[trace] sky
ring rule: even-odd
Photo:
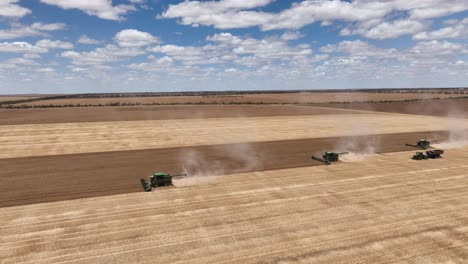
[[[0,0],[0,94],[136,92],[317,89],[373,88],[468,87],[468,0],[220,0],[216,1],[108,0]]]

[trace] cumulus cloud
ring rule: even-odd
[[[36,70],[36,72],[49,74],[51,73],[55,73],[55,69],[49,67],[47,68],[41,68]]]
[[[23,57],[29,59],[36,59],[41,58],[41,56],[37,54],[33,54],[35,53],[31,54],[24,54]]]
[[[353,57],[369,58],[370,57],[388,58],[392,58],[396,56],[398,50],[392,49],[385,49],[376,47],[371,45],[367,42],[360,40],[355,40],[351,41],[343,41],[337,44],[330,44],[323,46],[320,50],[325,53],[341,53],[352,54]]]
[[[68,42],[59,41],[59,40],[54,41],[49,39],[44,39],[37,42],[36,41],[36,46],[41,48],[50,49],[71,49],[74,47],[72,43]]]
[[[211,43],[201,46],[181,46],[169,44],[150,48],[147,50],[156,53],[161,53],[169,57],[186,65],[203,64],[210,64],[233,63],[248,66],[258,65],[264,62],[279,60],[303,59],[312,54],[312,50],[309,45],[304,44],[295,46],[289,45],[287,41],[280,38],[268,38],[260,40],[253,38],[235,36],[230,33],[220,33],[207,37],[206,40]]]
[[[290,40],[294,40],[302,38],[304,35],[299,32],[295,31],[297,32],[286,32],[281,35],[281,39],[284,40],[288,41]]]
[[[37,62],[31,59],[23,58],[13,58],[2,62],[3,63],[18,65],[24,65],[31,66],[40,65]]]
[[[410,10],[411,17],[415,19],[429,19],[446,16],[452,14],[462,12],[468,10],[468,1],[462,0],[422,0],[418,5],[417,1],[410,1],[407,5],[409,6],[416,5],[417,7]],[[402,6],[405,2],[400,1]]]
[[[209,55],[210,52],[204,51],[202,47],[183,46],[171,45],[166,45],[162,46],[157,46],[148,50],[156,53],[161,53],[165,54],[167,58],[173,58],[177,60],[182,61],[186,63],[191,64],[207,63],[210,59],[212,57],[217,55]]]
[[[446,24],[450,25],[450,26],[431,31],[427,31],[419,33],[412,37],[416,40],[432,40],[439,39],[460,38],[464,39],[468,38],[468,17],[460,21],[454,20],[446,21]]]
[[[74,1],[66,0],[39,0],[43,3],[51,5],[57,6],[63,9],[77,9],[82,11],[89,15],[96,16],[102,19],[113,20],[124,20],[124,15],[131,11],[135,11],[137,9],[132,5],[127,5],[123,4],[117,5],[112,5],[112,0],[72,0]]]
[[[426,56],[431,56],[459,54],[468,54],[468,50],[465,44],[455,43],[447,41],[442,41],[432,40],[430,41],[426,41],[420,42],[411,48],[410,52],[416,54],[420,54]]]
[[[20,24],[12,24],[10,28],[6,29],[0,30],[0,39],[13,39],[25,37],[38,36],[45,36],[48,34],[47,32],[62,30],[67,26],[63,23],[54,23],[46,24],[37,22],[27,26]]]
[[[227,0],[223,0],[219,1],[186,1],[173,5],[169,5],[168,9],[157,18],[181,18],[181,23],[185,25],[190,25],[194,26],[203,25],[211,25],[221,29],[250,27],[265,23],[271,18],[271,14],[251,11],[243,11],[246,9],[250,9],[265,6],[274,1],[275,0],[255,0],[249,1]]]
[[[47,49],[35,46],[30,44],[31,43],[23,42],[3,42],[1,43],[0,44],[0,52],[21,53],[44,53],[48,51]]]
[[[295,56],[306,56],[312,54],[312,50],[308,45],[304,44],[297,46],[289,46],[286,42],[273,39],[267,39],[259,40],[252,38],[241,38],[228,33],[219,33],[221,34],[216,34],[207,38],[207,40],[215,42],[224,46],[231,47],[233,52],[236,54],[249,54],[254,55],[259,58],[274,59],[278,59],[289,58]]]
[[[119,46],[124,47],[142,47],[150,45],[155,43],[159,43],[159,39],[151,35],[150,33],[139,31],[135,29],[126,29],[119,32],[115,35],[114,40]]]
[[[71,60],[73,64],[78,65],[97,65],[124,60],[144,54],[145,52],[139,49],[129,48],[125,48],[114,45],[106,45],[105,47],[94,49],[96,50],[86,52],[68,51],[62,52],[60,56]]]
[[[358,24],[357,29],[353,30],[346,28],[341,31],[341,35],[361,35],[371,39],[383,39],[396,38],[405,35],[412,35],[420,32],[427,28],[427,25],[421,22],[412,20],[405,19],[403,20],[398,20],[390,22],[383,22],[376,25],[370,25],[366,23]]]
[[[18,18],[31,14],[31,10],[18,5],[18,2],[20,2],[20,0],[3,0],[1,1],[0,2],[0,17],[14,18]]]
[[[425,20],[448,15],[468,10],[468,2],[464,0],[405,0],[383,1],[357,0],[352,1],[336,0],[305,0],[293,3],[289,8],[277,13],[271,13],[260,11],[254,11],[250,9],[267,6],[273,0],[243,1],[224,0],[222,1],[185,1],[168,7],[158,18],[180,18],[179,22],[184,25],[200,26],[198,25],[213,26],[220,29],[243,28],[258,26],[264,31],[280,29],[298,29],[310,24],[321,21],[323,26],[329,25],[333,21],[357,22],[358,26],[354,29],[347,28],[342,31],[342,35],[359,34],[369,38],[381,39],[398,37],[404,35],[420,33],[426,26]],[[396,12],[407,14],[405,19],[399,19],[393,22],[391,14]]]
[[[133,63],[128,66],[131,69],[145,71],[163,71],[168,69],[168,67],[173,66],[174,59],[170,58],[171,57],[163,56],[165,57],[157,58],[153,57],[149,58],[149,62],[137,63]]]
[[[100,44],[100,41],[96,40],[91,38],[86,35],[81,35],[78,40],[78,43],[85,44],[93,45]]]

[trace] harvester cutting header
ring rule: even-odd
[[[312,159],[323,162],[324,163],[327,165],[329,165],[333,162],[339,161],[338,160],[340,155],[348,154],[348,152],[343,152],[339,153],[335,152],[326,152],[322,154],[322,158],[316,157],[313,156]]]
[[[425,150],[428,148],[432,147],[430,144],[438,142],[435,140],[431,140],[421,139],[417,141],[416,145],[412,144],[404,144],[407,146],[418,148]]]
[[[151,189],[154,188],[166,186],[171,186],[173,185],[172,180],[174,178],[186,177],[188,175],[186,174],[171,175],[163,172],[156,172],[149,178],[149,182],[145,179],[140,179],[141,184],[145,192],[149,192],[153,190]]]

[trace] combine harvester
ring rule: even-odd
[[[430,144],[438,142],[435,140],[429,140],[421,139],[417,141],[416,145],[412,144],[404,144],[407,146],[418,148],[425,150],[428,148],[432,147]]]
[[[434,150],[426,151],[426,155],[422,152],[417,152],[413,155],[412,159],[414,160],[418,160],[435,159],[442,158],[442,156],[441,156],[444,152],[443,150],[438,149]]]
[[[327,165],[329,165],[333,162],[339,161],[338,160],[340,155],[348,154],[348,152],[343,152],[339,153],[335,152],[326,152],[322,154],[322,158],[314,157],[313,155],[312,159],[323,162],[324,163]]]
[[[186,174],[171,175],[163,172],[156,172],[149,178],[149,182],[145,179],[140,179],[141,184],[145,192],[149,192],[152,191],[152,188],[162,187],[167,186],[171,186],[173,185],[172,180],[174,178],[185,177],[188,175]]]

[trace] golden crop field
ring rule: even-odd
[[[24,125],[10,125],[0,126],[0,158],[5,158],[82,153],[159,148],[251,142],[300,139],[305,138],[318,138],[357,135],[398,133],[408,132],[444,130],[449,123],[446,118],[397,114],[371,113],[357,110],[355,115],[337,115],[285,116],[234,118],[218,118],[173,120],[130,121],[108,122],[44,124]],[[463,119],[459,121],[461,127],[468,128],[468,122]]]
[[[139,193],[3,208],[0,220],[2,263],[274,263],[464,263],[468,256],[468,199],[466,191],[468,187],[467,169],[468,148],[449,151],[443,160],[411,161],[407,152],[378,155],[361,162],[347,162],[329,166],[311,167],[249,173],[176,182],[179,186],[148,193]]]
[[[432,116],[330,109],[310,107],[311,114],[281,116],[278,109],[266,116],[268,109],[263,108],[257,117],[253,111],[247,118],[233,116],[205,118],[179,115],[177,119],[165,118],[154,120],[93,121],[90,117],[71,123],[59,122],[59,114],[53,123],[24,121],[0,126],[0,263],[331,263],[465,263],[468,258],[468,167],[467,120]],[[410,158],[418,149],[404,146],[421,138],[439,135],[441,140],[433,147],[446,147],[443,158],[415,161]],[[185,178],[174,179],[174,186],[157,188],[150,192],[142,192],[139,180],[156,171],[190,174]],[[312,155],[337,149],[352,152],[329,166],[311,159]],[[10,110],[19,116],[30,111]],[[46,111],[52,114],[60,109]]]

